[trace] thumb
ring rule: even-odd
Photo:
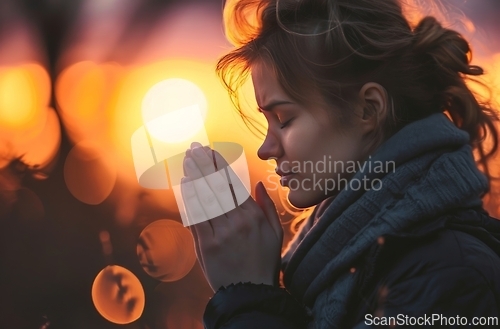
[[[256,188],[256,201],[259,206],[263,211],[270,225],[274,231],[279,240],[282,241],[283,237],[283,230],[275,205],[273,201],[268,194],[266,189],[262,182],[258,181]]]

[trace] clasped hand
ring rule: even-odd
[[[182,194],[188,218],[194,222],[200,221],[198,217],[210,219],[190,226],[194,241],[197,258],[212,289],[216,291],[222,286],[227,286],[233,283],[243,282],[262,283],[277,286],[281,259],[281,250],[283,238],[283,230],[274,204],[261,181],[256,185],[255,200],[250,196],[239,206],[233,202],[236,198],[220,165],[232,170],[221,155],[207,147],[203,147],[198,143],[193,143],[187,152],[184,161],[184,177],[181,183]],[[243,185],[240,181],[232,186]],[[231,202],[233,207],[227,208]]]

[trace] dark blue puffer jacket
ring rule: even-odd
[[[367,328],[384,327],[385,321],[394,321],[400,328],[424,325],[454,328],[478,327],[487,323],[492,327],[499,327],[500,313],[500,221],[491,217],[482,208],[462,210],[440,217],[429,224],[407,233],[384,237],[374,244],[360,265],[356,292],[349,302],[348,313],[342,324],[342,328]],[[263,285],[239,284],[219,290],[207,306],[204,318],[205,328],[243,329],[248,328],[298,329],[308,328],[309,317],[306,307],[292,297],[285,289]]]
[[[318,205],[289,246],[289,250],[283,257],[283,280],[285,288],[247,284],[232,285],[216,293],[207,306],[204,319],[207,328],[309,328],[319,329],[365,327],[381,322],[374,318],[403,316],[405,321],[396,324],[412,324],[411,320],[436,314],[451,321],[450,315],[462,323],[451,325],[463,328],[462,321],[476,321],[477,316],[499,317],[500,293],[500,223],[484,211],[481,198],[489,187],[488,179],[476,167],[468,133],[458,128],[442,113],[435,113],[423,119],[410,123],[384,142],[366,162],[350,180],[380,181],[379,189],[358,189],[351,187]],[[396,169],[391,172],[372,171],[376,163],[394,162]]]

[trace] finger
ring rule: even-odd
[[[204,235],[210,234],[208,235],[213,236],[213,230],[211,226],[208,221],[208,218],[199,200],[195,189],[194,184],[191,180],[182,177],[181,182],[181,192],[189,223],[191,225],[198,223],[205,223],[206,225],[201,226],[200,229]]]
[[[186,172],[189,178],[192,182],[201,205],[205,213],[209,219],[222,215],[224,213],[222,210],[214,193],[211,189],[203,174],[199,168],[193,157],[186,157],[184,161],[184,165]]]
[[[197,166],[216,199],[222,211],[219,215],[227,213],[236,207],[233,198],[229,183],[225,177],[225,173],[217,170],[213,159],[211,149],[208,153],[203,147],[194,147],[191,152],[192,158],[196,163]]]
[[[276,207],[273,201],[268,194],[263,184],[260,180],[256,187],[256,201],[257,203],[263,211],[270,225],[274,231],[278,239],[282,242],[283,236],[283,229],[277,212]]]
[[[224,173],[224,178],[228,181],[232,194],[234,203],[238,206],[242,206],[245,201],[251,196],[249,192],[241,180],[238,176],[229,165],[219,152],[213,150],[213,157],[215,160],[216,165],[219,171]],[[244,205],[242,208],[245,209]]]

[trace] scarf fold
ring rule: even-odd
[[[317,215],[315,211],[307,220],[288,251],[283,257],[284,283],[288,290],[313,310],[315,328],[337,328],[346,311],[345,306],[353,288],[357,271],[352,269],[357,260],[383,235],[405,232],[430,221],[454,209],[482,206],[481,196],[489,189],[487,177],[477,169],[469,142],[469,134],[458,128],[442,113],[437,113],[407,125],[381,145],[365,163],[372,165],[362,166],[352,179],[371,182],[378,180],[373,189],[352,188],[349,184]],[[395,170],[388,172],[376,172],[369,169],[394,160]]]

